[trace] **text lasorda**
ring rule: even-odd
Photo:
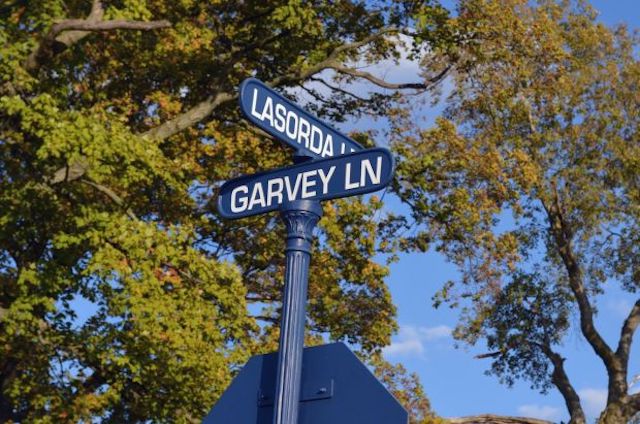
[[[327,158],[362,150],[359,144],[322,122],[258,80],[251,78],[242,83],[241,90],[240,104],[242,110],[249,120],[278,139],[296,149],[301,155],[317,158]]]

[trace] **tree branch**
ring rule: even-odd
[[[302,71],[297,70],[280,76],[266,83],[267,85],[272,87],[287,84],[300,83],[308,79],[312,76],[326,69],[341,70],[345,73],[358,72],[361,77],[376,83],[383,88],[398,89],[427,89],[430,85],[440,81],[446,74],[451,67],[448,67],[438,75],[424,83],[390,84],[370,74],[344,67],[337,61],[340,54],[350,50],[356,49],[370,43],[386,34],[401,31],[395,28],[386,28],[359,41],[345,44],[335,48],[332,52],[328,54],[326,59]],[[217,108],[224,103],[238,99],[238,92],[221,92],[211,95],[185,112],[141,134],[141,136],[159,140],[164,140],[194,125],[208,117]],[[57,171],[55,175],[65,172],[63,168]],[[60,181],[60,178],[54,178],[55,181]],[[81,29],[77,26],[72,29]]]
[[[307,93],[314,98],[319,101],[324,103],[328,103],[329,101],[325,99],[318,93],[312,89],[307,88],[303,85],[299,86]],[[330,102],[334,104],[336,103]]]
[[[495,358],[500,356],[504,352],[500,351],[493,351],[495,352],[490,352],[476,355],[475,354],[474,359],[480,359]]]
[[[556,187],[553,184],[553,199],[548,206],[543,200],[543,206],[546,211],[549,221],[551,234],[557,246],[558,253],[562,260],[568,276],[569,285],[578,305],[579,310],[581,331],[595,352],[603,361],[608,370],[612,370],[614,363],[618,361],[613,351],[596,329],[593,319],[594,312],[584,285],[582,271],[571,246],[572,232],[564,218]]]
[[[402,32],[397,28],[393,27],[382,28],[382,29],[376,33],[369,36],[359,41],[341,45],[335,48],[327,57],[326,61],[332,61],[339,58],[340,54],[350,50],[354,50],[369,44],[387,34],[392,33],[398,33]]]
[[[114,191],[107,187],[103,185],[96,183],[85,178],[82,178],[80,181],[84,183],[93,187],[104,194],[117,205],[122,208],[125,208],[125,213],[133,220],[138,220],[137,216],[133,212],[131,209],[126,207],[124,200],[117,195]]]
[[[638,299],[625,320],[622,328],[619,343],[616,352],[616,356],[624,363],[628,363],[630,349],[633,339],[634,334],[640,324],[640,299]]]
[[[225,102],[237,99],[238,93],[221,92],[209,97],[184,113],[160,125],[145,132],[143,136],[160,140],[168,138],[186,129],[199,122],[208,116],[218,107]],[[335,49],[328,55],[326,59],[315,65],[303,72],[296,72],[283,75],[267,83],[268,86],[278,86],[287,83],[300,82],[323,70],[337,65],[336,58],[341,52],[360,47],[370,42],[384,34],[386,32],[380,32],[357,42],[343,45]]]
[[[144,22],[143,21],[114,20],[93,22],[88,20],[74,19],[66,20],[54,25],[50,31],[49,36],[56,36],[62,32],[73,30],[91,32],[105,32],[117,30],[140,30],[145,31],[170,27],[171,23],[165,20]]]
[[[367,80],[380,87],[395,90],[413,89],[420,90],[425,90],[429,88],[434,84],[442,80],[447,74],[451,68],[451,66],[447,67],[437,75],[427,81],[427,83],[391,83],[377,77],[370,73],[347,67],[337,64],[329,67],[338,72]]]
[[[553,366],[553,371],[551,376],[551,380],[561,393],[563,397],[571,418],[570,424],[586,423],[585,415],[581,405],[580,399],[578,394],[571,383],[564,369],[564,363],[565,359],[557,353],[552,350],[549,344],[545,343],[533,343],[539,347],[551,362]]]
[[[279,318],[262,315],[252,315],[251,318],[262,321],[266,322],[270,322],[274,324],[278,324],[279,322]]]
[[[170,137],[190,127],[204,119],[223,103],[237,99],[239,93],[220,92],[207,98],[182,114],[142,134],[147,137],[162,140]],[[391,31],[391,29],[386,29],[367,37],[361,41],[342,45],[333,50],[326,59],[315,65],[303,72],[294,72],[280,76],[267,83],[268,86],[278,86],[283,84],[303,81],[313,75],[325,69],[330,68],[337,64],[336,59],[339,54],[348,50],[358,48]]]
[[[89,167],[88,163],[85,161],[76,161],[69,165],[59,169],[54,173],[54,175],[47,180],[47,184],[53,185],[58,184],[62,182],[73,181],[83,176]]]
[[[209,97],[184,113],[144,133],[143,136],[158,139],[166,139],[201,121],[208,116],[223,103],[237,99],[238,93],[221,92]],[[341,45],[328,54],[327,58],[303,71],[297,71],[282,75],[266,83],[270,87],[280,86],[285,84],[300,83],[308,79],[312,76],[326,69],[336,69],[342,67],[337,60],[340,54],[346,51],[359,48],[379,38],[385,34],[399,31],[394,28],[386,28],[360,41]],[[413,84],[396,84],[396,89],[411,88],[429,88],[427,84],[417,83]],[[387,83],[379,79],[375,79],[383,84],[382,88],[394,88]],[[443,71],[440,76],[433,77],[433,82],[439,81],[447,72]]]
[[[280,299],[276,298],[278,297],[266,296],[261,296],[250,294],[245,295],[245,300],[249,302],[259,302],[263,303],[270,302],[275,302]]]
[[[225,93],[223,92],[209,97],[184,113],[156,127],[149,130],[142,134],[143,137],[148,137],[152,139],[164,140],[190,127],[204,119],[208,116],[219,106],[223,103],[238,98],[238,93]]]
[[[61,43],[67,48],[76,43],[86,36],[91,33],[88,31],[70,31],[65,32],[56,37],[56,41]],[[89,22],[98,22],[102,20],[104,15],[104,10],[102,4],[100,0],[94,0],[92,4],[92,8],[89,16],[85,19]]]
[[[542,202],[548,216],[551,235],[556,244],[559,255],[567,272],[569,285],[578,305],[581,331],[584,336],[598,357],[600,357],[607,370],[608,378],[608,402],[612,403],[620,401],[628,395],[627,371],[628,367],[628,353],[625,358],[619,357],[606,342],[596,328],[594,321],[594,312],[583,279],[584,279],[581,267],[572,246],[573,231],[564,217],[556,184],[552,180],[552,197],[549,205]],[[621,339],[623,349],[626,342]]]
[[[94,0],[91,12],[86,19],[70,19],[64,20],[53,25],[37,46],[28,57],[25,64],[25,69],[29,72],[33,74],[45,63],[58,53],[74,44],[92,32],[105,32],[117,30],[138,30],[145,31],[170,27],[171,23],[165,20],[146,22],[138,21],[118,20],[102,21],[104,10],[100,0]]]
[[[25,414],[24,410],[14,410],[15,405],[8,395],[6,390],[17,376],[18,360],[12,357],[6,356],[0,360],[0,423],[11,422],[23,422],[25,418]]]
[[[357,95],[356,94],[337,86],[330,84],[325,80],[321,78],[317,77],[310,77],[312,78],[308,78],[312,81],[319,82],[328,88],[332,90],[352,97],[356,99],[357,100],[364,102],[369,101],[369,99],[364,98]]]
[[[98,388],[104,384],[107,384],[107,380],[103,376],[102,374],[97,371],[93,366],[93,372],[90,376],[86,378],[82,384],[82,388],[84,389],[85,393],[91,393],[95,392]]]

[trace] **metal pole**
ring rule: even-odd
[[[274,424],[296,424],[298,420],[304,340],[305,318],[309,266],[311,254],[312,231],[323,213],[319,201],[305,200],[297,200],[288,204],[280,214],[287,228],[285,278],[279,346],[278,362],[274,406]]]

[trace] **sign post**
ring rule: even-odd
[[[308,275],[311,254],[312,232],[323,212],[318,200],[298,200],[287,204],[281,214],[287,230],[285,279],[282,312],[274,405],[274,424],[291,424],[297,422],[300,399],[303,351],[304,345],[305,313],[307,295]]]
[[[228,181],[221,187],[217,208],[223,217],[238,218],[260,214],[279,209],[287,230],[285,279],[275,398],[274,403],[274,424],[297,424],[304,342],[305,308],[307,295],[308,273],[311,254],[312,232],[322,213],[319,200],[333,199],[376,191],[389,183],[393,174],[393,158],[387,149],[375,148],[337,157],[304,162],[296,165],[247,176]]]
[[[225,182],[219,190],[218,211],[224,218],[236,219],[279,210],[287,231],[285,252],[286,262],[277,366],[274,374],[272,359],[253,357],[205,419],[204,423],[233,422],[240,424],[313,424],[330,422],[334,424],[370,424],[372,419],[384,419],[384,424],[407,424],[407,413],[379,382],[376,387],[369,382],[375,379],[344,346],[326,345],[308,358],[304,355],[305,317],[309,270],[314,229],[322,214],[321,201],[370,193],[386,187],[392,179],[394,164],[392,154],[385,148],[364,149],[357,143],[311,115],[258,80],[251,78],[244,81],[240,88],[240,107],[249,120],[295,150],[296,165],[241,177]],[[303,362],[318,365],[328,372],[339,370],[341,375],[323,375],[322,369],[309,369],[303,372]],[[233,403],[250,402],[252,388],[256,390],[255,404],[245,409]],[[333,401],[327,406],[308,405],[312,401]],[[334,399],[334,383],[343,385],[335,390],[340,399]],[[265,407],[273,405],[273,413],[268,415]],[[369,392],[372,397],[358,396]],[[308,376],[305,384],[303,376],[304,372]]]

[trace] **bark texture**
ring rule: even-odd
[[[482,415],[462,417],[458,418],[451,418],[446,421],[450,424],[552,424],[552,422],[533,418],[522,417],[504,416],[489,414],[482,414]]]

